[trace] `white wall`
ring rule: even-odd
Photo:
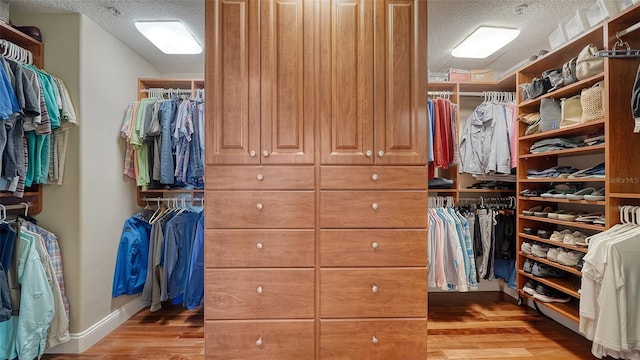
[[[76,347],[62,352],[81,352],[103,335],[91,336],[97,325],[114,318],[113,313],[122,306],[138,301],[131,297],[111,298],[111,289],[118,244],[124,220],[138,210],[135,200],[135,183],[122,175],[124,148],[118,132],[128,103],[137,99],[137,77],[157,77],[161,74],[146,61],[86,17],[79,14],[12,14],[14,24],[26,24],[38,26],[42,32],[45,45],[45,69],[64,80],[68,87],[79,117],[79,127],[72,130],[63,186],[47,185],[44,191],[43,212],[37,217],[40,224],[58,234],[63,257],[67,293],[70,303],[70,331]]]

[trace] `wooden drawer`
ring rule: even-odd
[[[320,317],[325,318],[374,317],[427,317],[427,269],[380,269],[322,269],[320,275]]]
[[[320,263],[322,267],[366,266],[370,267],[381,266],[427,266],[427,235],[426,230],[320,230]]]
[[[279,191],[206,191],[205,222],[207,228],[315,228],[315,193],[311,191],[297,191],[293,192]]]
[[[412,360],[427,360],[427,325],[426,320],[409,320],[387,320],[383,321],[371,320],[342,321],[328,320],[322,320],[320,327],[320,360],[389,360],[393,359]]]
[[[423,166],[357,166],[322,166],[320,172],[320,189],[388,189],[411,190],[426,190],[428,181],[427,168]]]
[[[325,228],[426,228],[427,222],[427,191],[321,191],[320,198],[320,227]]]
[[[291,360],[314,359],[315,347],[315,328],[313,320],[303,320],[299,321],[205,321],[205,333],[206,359],[213,360]]]
[[[277,190],[313,190],[315,187],[315,181],[314,168],[309,166],[267,166],[207,166],[207,174],[205,178],[206,185],[206,189],[219,190],[249,190],[254,189]]]
[[[205,269],[205,302],[206,310],[205,315],[207,319],[263,319],[286,318],[314,318],[314,290],[315,270],[311,269],[288,270],[280,269]]]
[[[315,230],[216,230],[206,229],[205,261],[206,267],[315,267]]]

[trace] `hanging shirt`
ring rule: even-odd
[[[149,238],[151,226],[147,220],[137,214],[125,220],[119,245],[114,276],[112,291],[112,297],[116,297],[122,295],[132,295],[142,292],[146,278],[149,243]]]

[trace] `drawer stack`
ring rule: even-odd
[[[206,343],[208,359],[313,359],[315,355],[315,183],[314,167],[309,166],[286,167],[274,166],[216,166],[211,172],[221,176],[208,176],[206,180],[206,244],[205,325],[208,336]]]
[[[407,166],[323,166],[320,171],[319,238],[320,266],[320,359],[426,359],[427,284],[426,211],[427,207],[426,168]]]

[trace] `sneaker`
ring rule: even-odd
[[[563,271],[554,267],[544,264],[538,263],[534,263],[531,270],[531,273],[536,276],[544,278],[551,277],[558,278],[562,278],[568,275]]]
[[[556,290],[543,285],[538,285],[535,290],[533,297],[543,302],[554,302],[567,303],[572,299],[569,296],[559,292]]]
[[[553,241],[562,242],[564,238],[565,235],[570,234],[571,234],[571,230],[567,229],[565,229],[561,231],[553,231],[549,239]]]
[[[523,266],[523,271],[527,273],[532,273],[533,262],[528,259],[526,259]]]
[[[547,259],[551,261],[557,262],[558,253],[560,252],[560,248],[550,248],[547,253]]]
[[[537,257],[546,258],[548,250],[549,250],[549,246],[545,244],[533,244],[531,248],[531,253],[532,255]]]
[[[570,266],[572,267],[577,265],[578,263],[582,258],[585,254],[580,252],[574,251],[561,251],[557,256],[557,262],[563,265]]]
[[[535,287],[537,286],[536,282],[532,280],[528,280],[523,287],[523,291],[528,294],[530,295],[534,295],[535,293]]]
[[[582,270],[584,264],[584,260],[585,259],[581,258],[576,265],[576,269],[579,271],[583,271]]]
[[[581,242],[579,243],[584,243],[585,235],[583,234],[579,231],[576,231],[571,234],[566,234],[563,239],[563,243],[565,244],[572,245],[576,245],[576,243]]]
[[[521,250],[524,254],[531,255],[532,253],[532,247],[531,243],[525,242],[524,241],[521,245]]]

